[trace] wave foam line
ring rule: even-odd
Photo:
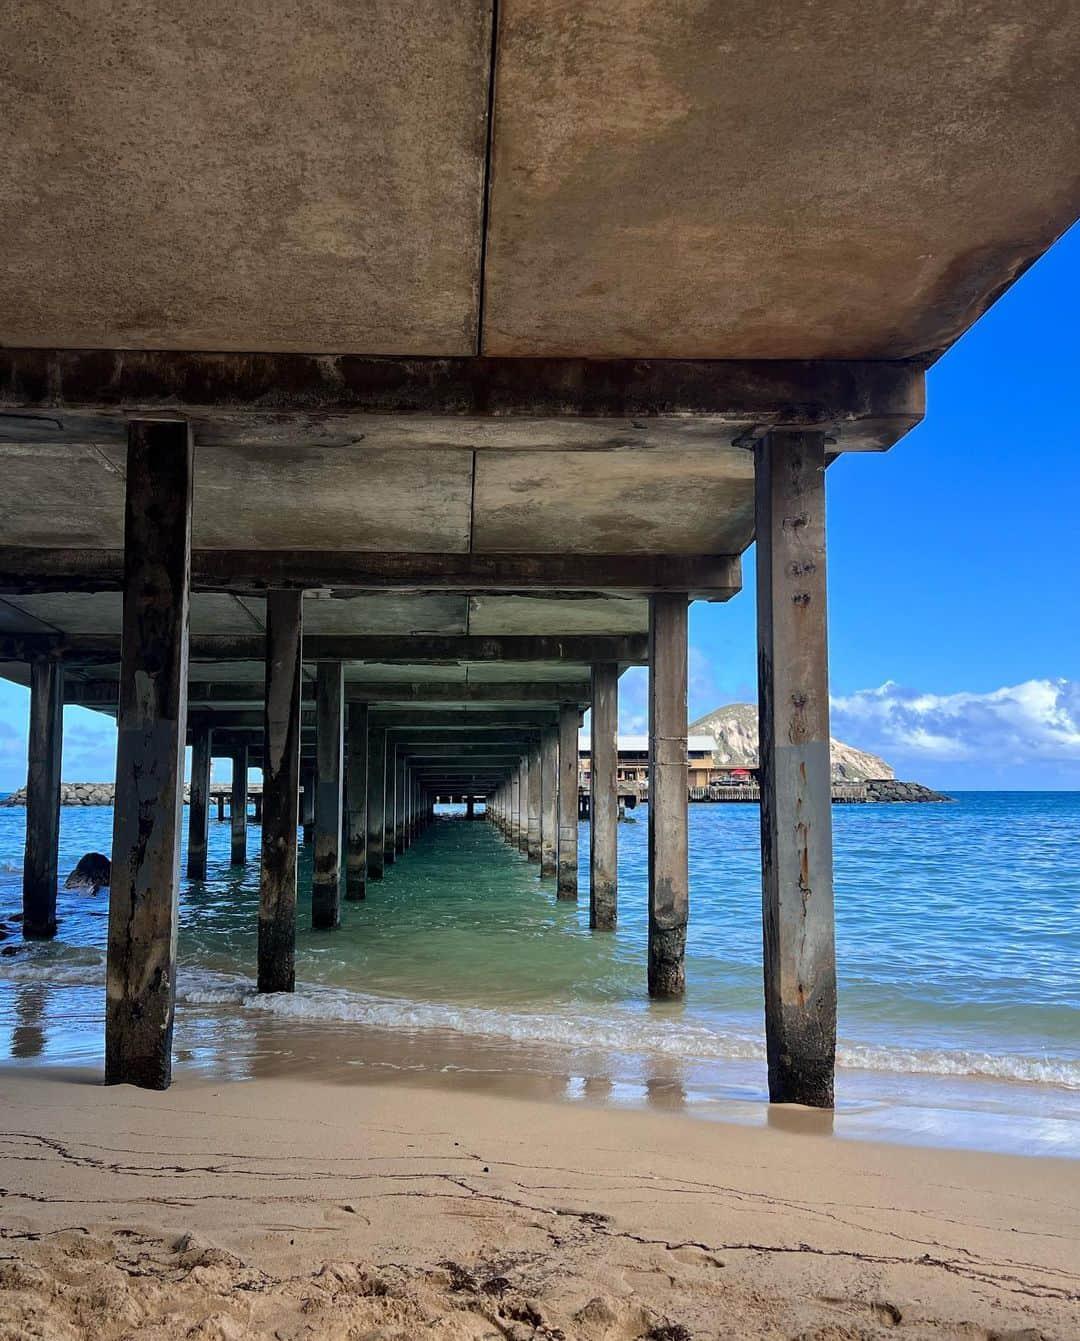
[[[614,1011],[598,1016],[518,1012],[371,996],[343,989],[311,988],[288,994],[258,994],[252,979],[206,970],[181,970],[177,999],[186,1005],[224,1007],[313,1022],[354,1024],[390,1031],[419,1032],[450,1031],[467,1037],[582,1050],[583,1039],[590,1050],[633,1055],[657,1054],[685,1061],[765,1060],[765,1047],[760,1035],[685,1021],[657,1021]],[[1080,1062],[1071,1059],[965,1049],[906,1048],[840,1040],[836,1059],[840,1068],[892,1073],[975,1077],[1051,1085],[1080,1091]],[[50,949],[63,949],[63,956],[0,960],[0,982],[61,987],[104,987],[105,955],[100,949],[55,945]]]
[[[762,1038],[728,1029],[721,1032],[704,1025],[645,1022],[623,1015],[590,1016],[525,1013],[373,997],[331,989],[269,995],[255,993],[249,980],[237,980],[217,986],[181,990],[180,999],[192,1005],[229,1005],[291,1019],[354,1024],[392,1031],[421,1032],[447,1030],[467,1036],[581,1049],[584,1038],[590,1050],[628,1054],[656,1053],[685,1060],[765,1060],[765,1047]],[[837,1050],[837,1065],[843,1068],[896,1073],[966,1076],[1022,1081],[1080,1090],[1080,1063],[1062,1058],[1001,1054],[965,1049],[927,1049],[892,1047],[841,1041]]]

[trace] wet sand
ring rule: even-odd
[[[818,1115],[775,1109],[768,1127],[697,1121],[677,1111],[637,1111],[471,1091],[447,1084],[353,1084],[267,1075],[247,1081],[211,1081],[183,1074],[165,1095],[100,1086],[97,1071],[8,1068],[0,1079],[0,1237],[0,1338],[301,1338],[580,1338],[584,1341],[737,1337],[853,1338],[878,1336],[1061,1339],[1080,1336],[1080,1162],[838,1140]]]

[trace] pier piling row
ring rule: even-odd
[[[525,593],[505,591],[488,568],[486,594],[417,594],[414,566],[392,587],[385,555],[369,560],[374,577],[363,578],[358,557],[347,588],[328,597],[304,593],[316,571],[292,581],[286,556],[267,561],[267,588],[260,594],[202,590],[186,529],[196,494],[198,451],[189,420],[131,419],[128,431],[122,639],[108,632],[0,635],[0,655],[26,655],[35,723],[27,845],[44,854],[26,865],[28,928],[51,934],[58,806],[59,704],[66,697],[117,715],[120,741],[110,929],[107,1078],[155,1086],[169,1084],[178,878],[177,760],[189,740],[193,757],[187,872],[195,880],[206,876],[211,756],[231,758],[230,850],[235,865],[247,861],[247,771],[262,769],[258,981],[261,992],[291,991],[295,985],[298,826],[313,849],[311,926],[331,934],[341,921],[343,902],[363,901],[430,822],[438,798],[462,800],[471,819],[479,808],[561,901],[578,898],[578,732],[591,710],[589,924],[599,934],[618,922],[616,739],[619,677],[631,664],[650,666],[649,918],[642,977],[651,996],[676,999],[686,991],[685,950],[689,917],[686,768],[687,611],[694,594],[727,600],[739,586],[737,559],[678,560],[679,576],[718,583],[668,590],[668,573],[627,561],[631,589],[620,590],[615,568],[605,558],[604,591],[572,595],[551,590],[547,559],[537,556],[530,587],[522,558],[508,560],[509,582],[526,581]],[[820,430],[766,431],[734,459],[757,514],[761,693],[763,904],[770,1087],[774,1098],[830,1104],[836,1006],[832,932],[824,579],[824,470],[830,445]],[[415,635],[383,631],[392,620],[418,621],[418,601],[468,605],[470,631]],[[112,588],[111,569],[89,578],[73,565],[80,594],[96,602]],[[150,841],[136,840],[130,823],[150,805]],[[494,635],[476,631],[495,611],[504,622]],[[357,632],[354,621],[377,615],[380,632]],[[216,603],[242,605],[244,623]],[[249,633],[254,611],[263,626],[258,639]],[[54,574],[48,599],[64,601]],[[548,632],[572,616],[571,633]]]

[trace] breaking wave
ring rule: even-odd
[[[187,1005],[229,1007],[268,1014],[281,1018],[331,1024],[348,1023],[376,1029],[414,1033],[446,1031],[477,1038],[634,1056],[657,1055],[686,1061],[765,1060],[765,1046],[762,1037],[730,1027],[718,1029],[690,1020],[658,1020],[614,1007],[604,1014],[512,1011],[382,997],[333,988],[309,988],[290,994],[259,995],[250,979],[204,974],[179,980],[178,1000]],[[1051,1085],[1080,1090],[1080,1063],[1069,1059],[960,1049],[906,1048],[840,1040],[836,1062],[843,1068],[881,1072],[990,1078]]]

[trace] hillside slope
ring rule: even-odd
[[[717,743],[714,757],[716,765],[749,768],[757,767],[759,762],[757,718],[757,707],[751,704],[730,704],[716,709],[690,724],[688,729],[690,734],[711,735]],[[876,779],[893,779],[895,775],[892,767],[879,757],[833,739],[831,743],[832,774],[833,780],[860,781]]]

